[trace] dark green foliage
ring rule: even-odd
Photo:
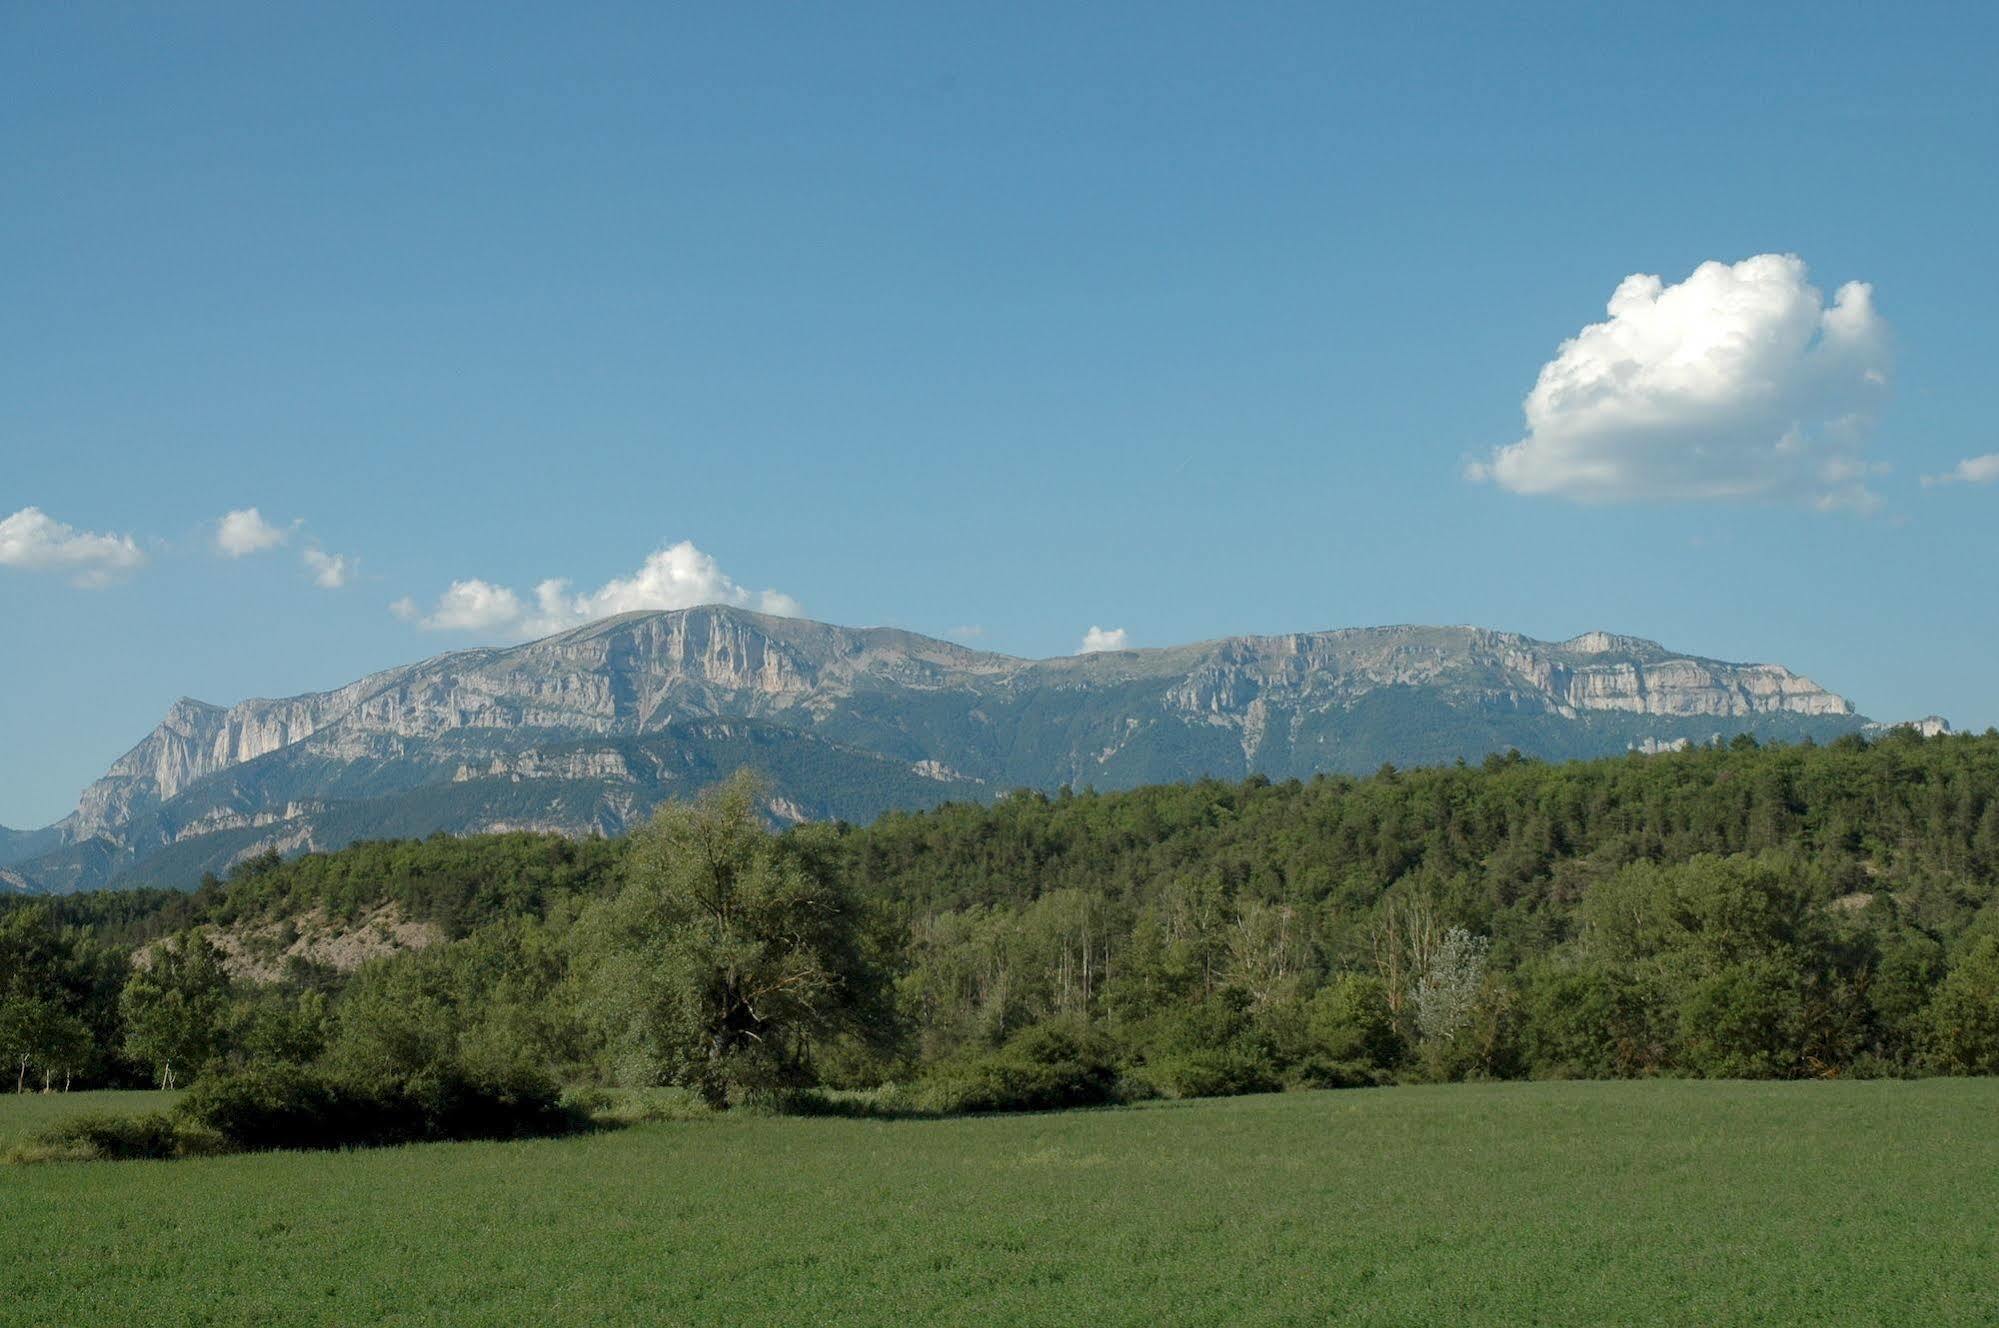
[[[1958,1074],[1999,1074],[1999,936],[1986,935],[1977,940],[1951,969],[1930,1007],[1930,1043],[1938,1066],[1947,1072]]]
[[[103,1078],[112,1068],[107,1062],[119,1035],[118,999],[126,968],[123,954],[101,944],[76,927],[61,926],[47,908],[31,906],[0,914],[0,1058],[0,1068],[16,1087],[65,1088],[74,1079]]]
[[[1404,1049],[1383,982],[1372,975],[1351,972],[1340,975],[1320,990],[1310,1003],[1308,1019],[1313,1052],[1334,1064],[1358,1064],[1377,1071],[1391,1068],[1401,1059]]]
[[[1999,739],[1897,737],[1872,744],[1855,737],[1828,748],[1751,744],[1558,767],[1502,756],[1480,767],[1383,772],[1368,780],[1206,782],[1113,795],[1013,796],[996,805],[892,816],[837,840],[847,874],[909,916],[915,936],[903,982],[928,1055],[1066,1011],[1105,1020],[1131,1054],[1154,1063],[1186,1049],[1264,1058],[1298,1083],[1350,1078],[1359,1064],[1431,1077],[1685,1074],[1783,1076],[1911,1072],[1927,1064],[1929,997],[1981,917],[1999,917]],[[1296,1035],[1298,1002],[1361,977],[1381,984],[1393,1032],[1362,1057]],[[1419,1027],[1419,991],[1450,927],[1492,941],[1483,976],[1454,1003],[1450,1032]],[[1216,997],[1233,993],[1250,1016],[1239,1026],[1175,1033]],[[1087,995],[1077,994],[1077,972],[1100,975]]]
[[[1658,1073],[1666,1068],[1670,1032],[1660,1024],[1664,1012],[1655,1007],[1635,976],[1623,965],[1564,955],[1560,960],[1538,962],[1521,974],[1526,1031],[1525,1057],[1539,1076],[1553,1078],[1623,1078]]]
[[[974,1113],[1041,1110],[1103,1105],[1119,1097],[1119,1079],[1114,1051],[1102,1033],[1076,1021],[1058,1021],[1023,1030],[995,1052],[967,1057],[939,1068],[918,1090],[918,1102],[931,1111]]]
[[[744,774],[691,806],[669,805],[635,838],[628,856],[625,889],[586,915],[579,929],[592,1015],[616,1075],[627,1084],[670,1084],[693,1088],[717,1106],[805,1085],[812,1042],[867,1030],[866,1011],[874,984],[861,949],[859,909],[819,860],[766,830],[758,817],[762,786]]]
[[[278,987],[256,988],[240,996],[231,1010],[225,1039],[232,1065],[302,1064],[316,1060],[324,1051],[328,1033],[328,1003],[323,993],[309,989],[294,993]]]
[[[1374,777],[1172,785],[1111,795],[1066,790],[771,834],[741,789],[631,839],[575,843],[531,834],[373,844],[287,862],[255,857],[189,895],[115,894],[0,908],[0,944],[35,981],[1,981],[0,1036],[34,1050],[18,1076],[27,1085],[69,1059],[93,1082],[150,1077],[157,1059],[116,1054],[143,1020],[120,1021],[118,993],[129,973],[115,948],[199,927],[265,926],[285,918],[361,919],[385,903],[440,926],[448,942],[346,975],[300,971],[268,991],[227,983],[190,1061],[205,1070],[299,1062],[389,1097],[446,1102],[455,1083],[682,1084],[717,1102],[768,1100],[812,1084],[854,1091],[917,1080],[983,1109],[1097,1097],[1099,1074],[1177,1096],[1416,1079],[1690,1076],[1788,1078],[1992,1072],[1999,912],[1999,737],[1893,738],[1812,747],[1757,743],[1559,766],[1499,755],[1476,767],[1382,771]],[[1053,1027],[1105,1049],[1101,1062],[1027,1053],[1019,1039]],[[136,1017],[171,966],[130,973],[125,1012]],[[63,1039],[87,1026],[88,1055]]]
[[[191,930],[151,948],[124,987],[120,1005],[126,1029],[125,1049],[132,1060],[147,1069],[163,1089],[193,1081],[213,1066],[222,1055],[229,982],[218,951],[202,932]]]
[[[373,1111],[357,1117],[324,1074],[298,1065],[275,1064],[212,1078],[197,1084],[176,1109],[176,1114],[211,1128],[237,1148],[246,1151],[324,1147],[365,1140],[355,1137],[381,1124]]]
[[[311,1067],[275,1065],[214,1077],[197,1084],[175,1110],[175,1118],[198,1131],[210,1133],[229,1151],[341,1148],[451,1139],[490,1139],[557,1134],[577,1128],[578,1120],[562,1106],[553,1085],[524,1076],[506,1079],[478,1076],[448,1062],[411,1078],[357,1079]]]
[[[32,1150],[53,1160],[114,1160],[167,1159],[209,1149],[188,1147],[188,1139],[174,1116],[166,1111],[132,1115],[97,1113],[79,1115],[38,1132],[29,1143]]]
[[[1131,1025],[1131,1034],[1145,1063],[1135,1073],[1153,1090],[1171,1097],[1227,1096],[1273,1090],[1284,1083],[1276,1065],[1281,1056],[1267,1021],[1258,1021],[1251,994],[1238,987],[1224,986],[1196,1001],[1169,1004],[1146,1022]]]
[[[1147,1063],[1140,1072],[1147,1083],[1168,1097],[1214,1097],[1273,1091],[1283,1086],[1283,1079],[1272,1062],[1254,1048],[1226,1043],[1215,1046],[1165,1052]]]

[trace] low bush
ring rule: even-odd
[[[35,1134],[26,1146],[15,1151],[14,1160],[31,1161],[163,1159],[214,1151],[217,1141],[208,1131],[187,1128],[169,1112],[154,1112],[133,1116],[106,1114],[79,1115]]]
[[[967,1113],[1045,1110],[1106,1104],[1120,1100],[1120,1081],[1110,1043],[1086,1024],[1062,1022],[1039,1025],[1025,1030],[995,1052],[946,1065],[917,1087],[912,1099],[923,1110],[945,1113]]]
[[[1174,1053],[1148,1063],[1137,1075],[1166,1096],[1178,1098],[1231,1096],[1281,1089],[1282,1081],[1269,1060],[1252,1051],[1226,1047]]]
[[[696,1090],[674,1086],[613,1088],[587,1087],[570,1089],[561,1100],[563,1105],[579,1117],[607,1126],[624,1126],[637,1124],[698,1119],[714,1115],[715,1111]]]
[[[1293,1073],[1292,1082],[1298,1087],[1312,1089],[1339,1089],[1386,1086],[1395,1082],[1395,1074],[1364,1060],[1338,1060],[1322,1057],[1314,1057],[1302,1062]]]
[[[1307,1017],[1310,1036],[1320,1054],[1330,1063],[1362,1064],[1382,1069],[1394,1066],[1406,1052],[1396,1028],[1385,985],[1374,976],[1348,972],[1336,978],[1319,991],[1309,1004]]]
[[[300,1066],[280,1065],[213,1077],[198,1082],[176,1109],[181,1118],[213,1130],[235,1150],[252,1151],[338,1146],[355,1140],[329,1137],[344,1133],[342,1104],[330,1083],[320,1073]]]
[[[543,1076],[517,1068],[495,1073],[450,1068],[407,1087],[399,1099],[391,1097],[387,1106],[391,1115],[412,1109],[420,1133],[414,1137],[441,1139],[489,1139],[534,1137],[572,1132],[584,1123],[583,1116],[564,1107],[558,1087]]]
[[[233,1151],[342,1148],[432,1140],[509,1138],[564,1133],[579,1127],[583,1114],[564,1104],[552,1086],[523,1078],[507,1082],[486,1082],[455,1072],[436,1074],[417,1084],[390,1089],[361,1085],[308,1067],[276,1066],[210,1078],[197,1085],[175,1111],[184,1122],[213,1132]]]

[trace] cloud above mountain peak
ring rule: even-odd
[[[428,630],[500,633],[519,638],[547,635],[605,617],[633,611],[685,609],[705,604],[726,604],[780,616],[799,616],[803,606],[791,596],[776,590],[753,591],[739,584],[709,555],[687,540],[656,549],[630,576],[614,578],[594,590],[575,594],[568,579],[550,577],[537,584],[530,600],[507,587],[476,578],[454,581],[428,611],[406,596],[390,607],[396,616]]]

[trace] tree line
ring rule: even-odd
[[[1557,765],[1498,755],[1482,764],[1275,783],[1202,781],[1110,794],[1068,790],[773,832],[753,776],[743,775],[622,840],[573,841],[527,834],[365,844],[299,859],[254,858],[191,892],[122,892],[11,904],[0,918],[0,1035],[19,1089],[168,1082],[229,1100],[241,1134],[260,1100],[365,1101],[420,1136],[519,1111],[543,1120],[563,1092],[674,1084],[719,1107],[761,1100],[967,1110],[1465,1077],[1819,1076],[1999,1073],[1999,735],[1923,738],[1903,732],[1820,745],[1727,747]],[[438,928],[440,943],[341,973],[296,959],[274,982],[232,979],[217,939],[254,923],[313,915],[331,927],[387,904]]]

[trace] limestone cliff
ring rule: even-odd
[[[1862,723],[1846,700],[1777,664],[1737,664],[1673,653],[1650,641],[1595,631],[1558,643],[1477,628],[1404,626],[1261,636],[1034,661],[979,651],[893,629],[853,629],[716,607],[622,615],[518,647],[465,650],[372,675],[333,691],[222,707],[185,699],[81,797],[76,812],[56,828],[64,847],[22,866],[25,875],[71,888],[100,883],[171,847],[199,840],[245,853],[265,844],[324,847],[342,835],[519,825],[614,831],[734,761],[766,770],[782,817],[855,816],[952,797],[989,797],[1009,787],[1088,783],[1107,788],[1208,773],[1294,775],[1468,757],[1507,747],[1553,758],[1597,754],[1748,729],[1778,736],[1844,732]]]

